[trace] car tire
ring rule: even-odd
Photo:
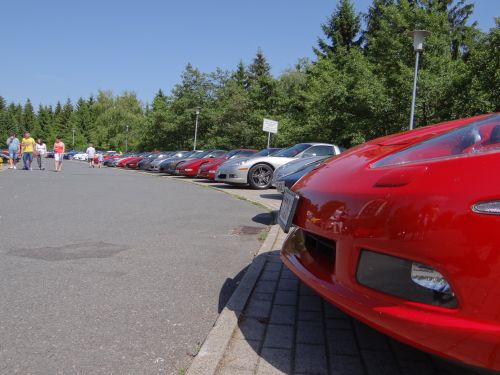
[[[269,165],[260,163],[262,164],[257,164],[251,167],[248,173],[248,182],[249,186],[253,189],[267,189],[271,186],[274,169]]]

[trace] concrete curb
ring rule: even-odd
[[[265,257],[257,257],[272,250],[278,236],[279,230],[278,225],[273,225],[267,237],[253,261],[246,272],[238,287],[234,292],[227,304],[219,316],[213,327],[204,342],[200,350],[187,370],[186,375],[206,375],[215,374],[219,363],[225,352],[234,331],[237,326],[241,314],[259,277],[263,267],[266,261]]]

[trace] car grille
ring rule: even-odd
[[[227,175],[225,174],[219,174],[217,177],[221,179],[226,179],[227,177]]]
[[[318,269],[321,278],[331,281],[331,275],[335,273],[336,247],[336,243],[333,241],[304,231],[304,245],[308,252],[314,260],[315,265]]]

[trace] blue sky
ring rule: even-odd
[[[240,60],[249,63],[260,46],[277,75],[302,57],[313,57],[312,49],[321,33],[320,25],[336,7],[337,0],[204,0],[167,1],[157,0],[131,1],[127,0],[89,1],[49,0],[4,1],[0,15],[0,93],[6,100],[24,103],[28,97],[35,104],[55,104],[57,100],[65,101],[68,97],[75,101],[79,96],[87,97],[101,89],[109,89],[118,94],[126,90],[135,91],[143,102],[150,102],[160,87],[168,93],[179,80],[179,76],[188,62],[206,73],[218,68],[233,69]],[[484,31],[494,25],[494,15],[500,16],[500,0],[476,0],[474,19]],[[354,0],[357,10],[365,12],[372,0]]]

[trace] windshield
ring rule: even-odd
[[[207,152],[207,154],[202,158],[216,158],[224,156],[227,152],[222,150],[211,150],[213,151]]]
[[[247,157],[256,155],[256,153],[255,151],[245,150],[247,151],[242,151],[238,153],[237,154],[232,156],[232,159],[236,158]]]
[[[166,154],[161,154],[156,157],[156,159],[160,160],[163,159],[167,158],[168,157],[172,155],[169,153],[164,153]]]
[[[191,158],[200,159],[208,155],[213,151],[209,150],[207,151],[195,151],[190,155],[188,156]]]
[[[290,158],[294,157],[311,146],[311,144],[298,144],[288,148],[284,149],[272,155],[272,156],[277,157],[286,157]]]
[[[334,153],[333,147],[329,145],[320,145],[316,146],[313,146],[308,149],[303,153],[302,157],[304,158],[316,156],[322,156],[333,155]]]
[[[227,159],[230,159],[239,153],[239,150],[233,150],[228,152],[223,156]]]

